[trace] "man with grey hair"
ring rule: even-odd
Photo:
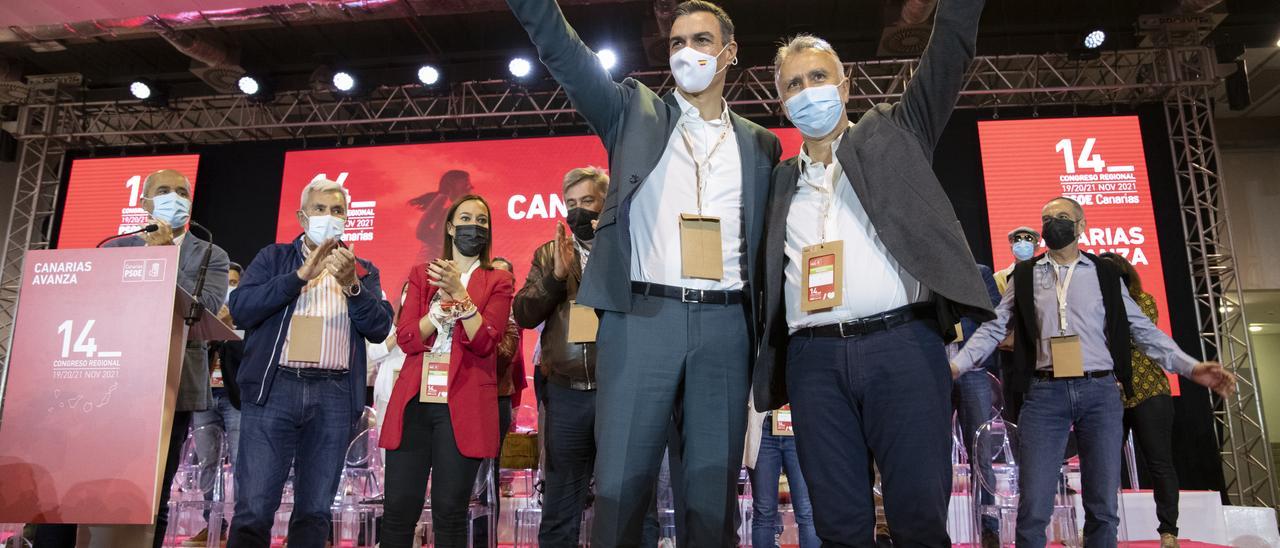
[[[853,125],[845,112],[851,87],[837,56],[826,40],[800,35],[778,51],[776,84],[788,116],[805,138],[798,156],[775,167],[764,248],[764,336],[753,373],[754,401],[761,412],[791,403],[800,464],[810,489],[816,530],[825,546],[866,546],[873,541],[875,518],[870,471],[874,463],[881,473],[886,517],[895,546],[948,546],[947,514],[951,484],[951,377],[944,344],[956,339],[956,325],[962,316],[981,322],[993,317],[992,303],[949,200],[931,169],[933,151],[951,114],[973,53],[983,0],[939,0],[931,40],[899,103],[876,105]]]
[[[246,330],[245,351],[237,377],[242,396],[241,437],[236,475],[236,504],[228,541],[228,547],[268,547],[283,487],[292,465],[294,472],[294,503],[288,531],[289,545],[316,547],[325,546],[330,524],[330,507],[337,487],[352,428],[365,406],[366,342],[384,342],[392,326],[392,306],[383,299],[378,270],[371,262],[356,257],[342,242],[350,198],[342,185],[319,176],[303,189],[297,219],[303,233],[288,244],[272,244],[258,253],[230,298],[229,307],[239,326]]]

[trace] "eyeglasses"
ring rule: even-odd
[[[1024,241],[1034,243],[1038,240],[1033,234],[1023,232],[1018,234],[1014,235],[1012,239],[1013,242]]]

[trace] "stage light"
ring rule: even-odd
[[[146,100],[151,98],[153,94],[153,90],[152,85],[145,81],[141,80],[138,80],[131,83],[129,89],[132,95],[139,100]]]
[[[606,71],[612,70],[617,65],[618,59],[616,54],[613,50],[605,48],[601,50],[596,54],[601,64]]]
[[[440,79],[440,73],[438,69],[430,65],[422,65],[417,72],[417,77],[422,84],[429,86],[436,84]]]
[[[241,92],[247,95],[253,95],[258,94],[261,89],[261,86],[258,80],[254,77],[249,75],[241,76],[237,83]]]
[[[528,76],[532,70],[532,64],[526,59],[517,57],[511,60],[508,66],[510,73],[517,78],[522,78]]]
[[[1259,324],[1253,324],[1249,326],[1249,331],[1253,333],[1261,332],[1263,330],[1263,326]]]
[[[333,74],[332,83],[335,89],[342,92],[350,92],[355,88],[356,82],[354,76],[348,72],[344,71],[338,71]]]
[[[1097,49],[1102,46],[1106,39],[1106,35],[1104,31],[1099,28],[1088,33],[1085,37],[1083,41],[1084,46],[1089,49]]]

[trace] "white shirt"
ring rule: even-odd
[[[784,269],[786,310],[788,326],[792,333],[800,329],[833,324],[881,313],[907,305],[920,299],[919,284],[901,270],[880,239],[847,176],[841,168],[839,184],[834,184],[838,163],[833,154],[841,142],[842,136],[832,145],[833,157],[830,165],[814,162],[802,146],[799,155],[800,174],[797,191],[790,206],[787,219],[785,254],[787,259]],[[840,305],[831,309],[807,313],[801,311],[801,265],[803,248],[822,243],[822,226],[825,222],[827,241],[843,240],[842,300]],[[834,191],[834,195],[829,208],[824,206]]]
[[[736,290],[743,288],[742,261],[744,243],[742,235],[742,173],[740,153],[726,103],[719,120],[704,121],[696,108],[677,91],[675,95],[682,114],[659,162],[637,191],[630,206],[631,280],[695,289]],[[701,214],[720,218],[724,277],[718,281],[682,277],[679,220],[682,213],[698,214],[697,183],[695,157],[701,165],[705,162]],[[694,152],[691,156],[681,129],[687,133]],[[727,134],[717,148],[722,132]],[[711,158],[706,155],[714,148]]]
[[[437,316],[441,315],[442,292],[438,291],[434,295],[430,305],[429,318],[432,324],[436,327],[437,335],[431,350],[432,353],[451,353],[453,329],[458,323],[453,322],[443,325],[437,320]],[[460,275],[460,282],[465,289],[472,275],[480,265],[480,261],[476,260],[468,270]]]

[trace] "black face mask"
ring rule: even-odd
[[[566,221],[574,236],[581,241],[589,241],[593,239],[595,234],[595,230],[592,225],[592,221],[596,220],[600,216],[598,212],[578,207],[569,210],[566,217]]]
[[[1075,229],[1076,221],[1068,219],[1053,218],[1043,223],[1042,234],[1048,247],[1052,250],[1060,250],[1070,245],[1076,238]]]
[[[453,244],[462,255],[466,257],[477,257],[488,245],[490,241],[490,230],[486,227],[478,225],[460,225],[455,227],[455,233],[453,237]]]

